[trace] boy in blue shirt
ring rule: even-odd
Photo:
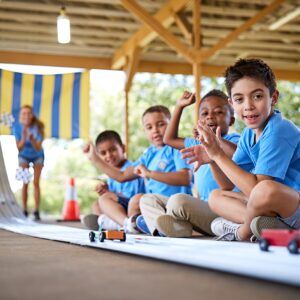
[[[210,210],[207,204],[209,193],[218,187],[211,172],[209,164],[210,160],[206,161],[203,161],[201,166],[195,166],[194,172],[195,182],[199,197],[197,198],[188,195],[180,194],[174,195],[169,198],[155,195],[144,195],[141,202],[141,211],[149,228],[156,228],[161,234],[174,237],[187,237],[192,235],[192,228],[199,232],[211,235],[210,224],[217,216]],[[229,127],[234,123],[234,118],[233,111],[228,102],[228,97],[222,91],[216,90],[212,90],[202,98],[199,109],[199,121],[207,125],[215,132],[218,126],[221,128],[222,146],[226,148],[231,156],[235,150],[240,135],[234,133],[228,134]],[[182,138],[178,136],[178,129],[182,112],[185,107],[192,105],[195,101],[195,94],[185,91],[180,99],[177,100],[176,106],[170,122],[168,125],[164,138],[165,143],[177,149],[198,145],[201,143],[195,138]]]
[[[175,193],[187,193],[191,194],[191,173],[188,166],[181,156],[179,151],[171,147],[164,144],[163,137],[168,123],[170,119],[170,112],[165,106],[158,105],[149,108],[143,113],[142,120],[144,129],[146,136],[152,145],[140,157],[134,164],[123,171],[109,165],[102,159],[97,154],[93,145],[89,144],[85,147],[84,151],[90,160],[100,169],[110,177],[119,182],[125,182],[140,177],[145,178],[145,183],[146,193],[155,193],[169,196]],[[135,215],[139,213],[139,201],[142,195],[140,193],[130,200],[132,207],[135,208]],[[132,218],[123,220],[123,223],[116,221],[126,229],[131,227]]]
[[[93,204],[93,214],[86,215],[83,219],[83,223],[90,229],[97,230],[100,224],[111,229],[118,229],[119,225],[112,219],[122,221],[129,215],[135,214],[135,212],[129,204],[130,198],[145,191],[144,185],[144,181],[141,177],[133,180],[121,183],[109,177],[107,183],[102,181],[98,183],[95,190],[100,196],[97,202]],[[109,165],[117,168],[122,171],[126,170],[130,166],[132,166],[132,162],[126,159],[125,154],[125,147],[122,142],[121,138],[118,133],[112,130],[107,130],[100,133],[97,137],[95,143],[97,154]]]
[[[279,111],[274,108],[278,101],[279,93],[276,88],[275,77],[270,67],[260,59],[241,59],[225,71],[225,82],[230,98],[230,102],[239,118],[244,122],[247,127],[243,132],[237,149],[232,159],[225,155],[216,136],[207,126],[198,125],[198,130],[200,134],[200,139],[208,155],[213,162],[212,166],[215,177],[221,189],[213,191],[209,198],[209,204],[213,211],[221,216],[212,222],[211,229],[218,236],[231,240],[248,240],[252,234],[259,238],[262,228],[289,228],[300,229],[300,131],[292,122],[284,119]],[[240,191],[230,191],[236,186]]]

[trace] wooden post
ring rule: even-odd
[[[201,0],[193,0],[193,43],[195,51],[197,51],[201,49]],[[193,70],[195,90],[196,95],[195,112],[195,123],[197,124],[198,119],[199,115],[199,109],[201,97],[201,88],[202,66],[202,62],[198,60],[196,60],[193,64]]]
[[[124,113],[125,121],[125,127],[124,131],[125,137],[125,146],[126,156],[128,159],[129,153],[129,120],[128,116],[129,114],[128,110],[129,96],[129,91],[127,90],[125,90],[125,109],[125,115]]]

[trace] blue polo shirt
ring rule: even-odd
[[[300,130],[295,124],[288,120],[283,118],[279,110],[275,110],[264,129],[258,141],[255,144],[255,133],[251,128],[246,128],[242,133],[238,147],[233,157],[233,159],[240,167],[253,174],[267,175],[273,177],[275,181],[279,182],[297,190],[300,191]]]
[[[189,169],[188,164],[182,158],[180,152],[176,149],[166,145],[159,149],[152,145],[148,148],[145,151],[138,159],[138,160],[134,162],[134,167],[142,164],[151,171],[166,172],[174,172],[178,171],[182,169]],[[158,194],[169,197],[174,194],[181,193],[191,194],[191,184],[188,186],[180,186],[170,185],[150,178],[145,181],[146,193],[153,193]]]
[[[139,178],[129,181],[123,182],[119,182],[109,177],[108,182],[108,187],[110,191],[115,193],[120,194],[127,198],[130,198],[136,194],[141,193],[145,193],[144,179],[143,178]],[[128,160],[127,159],[121,169],[119,170],[124,171],[130,166],[132,166],[132,162]]]

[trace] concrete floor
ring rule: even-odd
[[[88,299],[129,299],[133,300],[164,299],[225,299],[286,299],[293,300],[300,299],[300,288],[213,271],[124,254],[35,238],[0,230],[0,300],[7,300],[20,299],[24,300],[41,299],[45,300],[62,299],[71,300]]]

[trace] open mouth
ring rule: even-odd
[[[246,115],[242,117],[250,123],[252,123],[256,121],[259,116],[260,115]]]

